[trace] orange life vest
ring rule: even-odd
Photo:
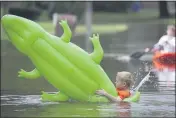
[[[126,98],[130,97],[131,94],[129,90],[121,90],[117,88],[116,89],[118,95],[122,100]]]

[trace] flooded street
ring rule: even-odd
[[[23,79],[17,77],[18,72],[21,68],[27,71],[29,71],[35,68],[31,61],[27,57],[23,55],[14,48],[10,42],[1,39],[1,116],[8,117],[75,117],[140,117],[175,117],[175,72],[171,72],[170,75],[162,73],[155,74],[148,79],[151,81],[148,81],[139,89],[141,93],[141,97],[139,103],[129,103],[123,102],[115,104],[105,103],[65,103],[43,102],[40,100],[41,91],[52,92],[57,92],[57,90],[50,85],[44,78],[40,78],[35,80],[31,80]],[[152,64],[150,59],[145,59],[148,61],[143,61],[135,60],[127,62],[122,62],[117,60],[116,57],[119,54],[124,54],[128,55],[136,51],[139,51],[156,43],[161,36],[164,32],[166,25],[156,24],[134,24],[129,24],[129,30],[121,33],[113,34],[100,34],[100,41],[106,55],[107,54],[114,54],[114,57],[105,57],[101,63],[101,65],[109,77],[113,82],[115,81],[116,73],[120,71],[129,71],[135,74],[136,79],[135,83],[135,87],[140,83],[144,76],[148,73],[149,69],[145,69]],[[80,36],[75,37],[70,41],[85,49],[85,36]]]

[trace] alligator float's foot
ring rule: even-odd
[[[22,69],[18,72],[18,77],[21,77],[29,79],[36,79],[40,77],[40,75],[39,71],[35,68],[35,69],[29,72],[26,71]]]
[[[70,100],[69,99],[69,97],[60,92],[59,92],[56,94],[49,94],[43,91],[42,92],[42,96],[41,94],[42,100],[43,101],[51,101],[55,102],[57,101],[60,102],[58,101],[62,102]]]
[[[94,51],[90,54],[91,57],[94,61],[95,62],[98,64],[100,64],[100,63],[103,58],[104,53],[99,40],[99,35],[97,34],[96,36],[94,33],[92,38],[90,38],[92,42],[94,47]]]
[[[140,92],[136,91],[133,96],[129,97],[130,98],[126,98],[122,101],[129,102],[138,102],[140,99]]]
[[[61,40],[65,41],[63,42],[69,43],[72,35],[71,29],[70,29],[68,24],[66,20],[61,20],[60,24],[62,27],[64,31],[63,35],[61,36]]]

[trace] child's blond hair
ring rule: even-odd
[[[116,79],[120,81],[125,82],[128,88],[129,88],[133,85],[134,81],[133,76],[130,72],[124,71],[120,72],[117,72],[117,74]]]

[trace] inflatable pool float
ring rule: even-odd
[[[104,53],[99,41],[99,36],[94,34],[92,38],[90,38],[92,42],[94,47],[94,51],[90,54],[89,54],[82,49],[76,45],[70,42],[71,37],[72,33],[66,21],[61,21],[60,24],[64,31],[63,35],[61,37],[57,37],[46,32],[41,26],[34,22],[30,20],[20,17],[13,15],[4,15],[1,20],[3,26],[9,38],[12,43],[19,51],[28,56],[36,68],[30,72],[26,72],[25,70],[21,69],[19,72],[19,77],[31,79],[36,79],[42,76],[52,85],[60,91],[56,94],[49,94],[43,91],[41,96],[43,101],[67,101],[71,99],[82,102],[110,102],[106,97],[96,95],[95,91],[99,89],[104,89],[109,93],[114,96],[118,96],[114,85],[109,78],[100,65],[100,63],[103,58]],[[140,96],[140,92],[137,91],[133,96],[124,100],[130,102],[135,102],[139,100]]]
[[[154,55],[152,60],[155,68],[158,70],[163,70],[165,68],[172,70],[175,70],[176,59],[175,61],[176,57],[175,58],[176,54],[176,53],[166,53],[156,52]]]

